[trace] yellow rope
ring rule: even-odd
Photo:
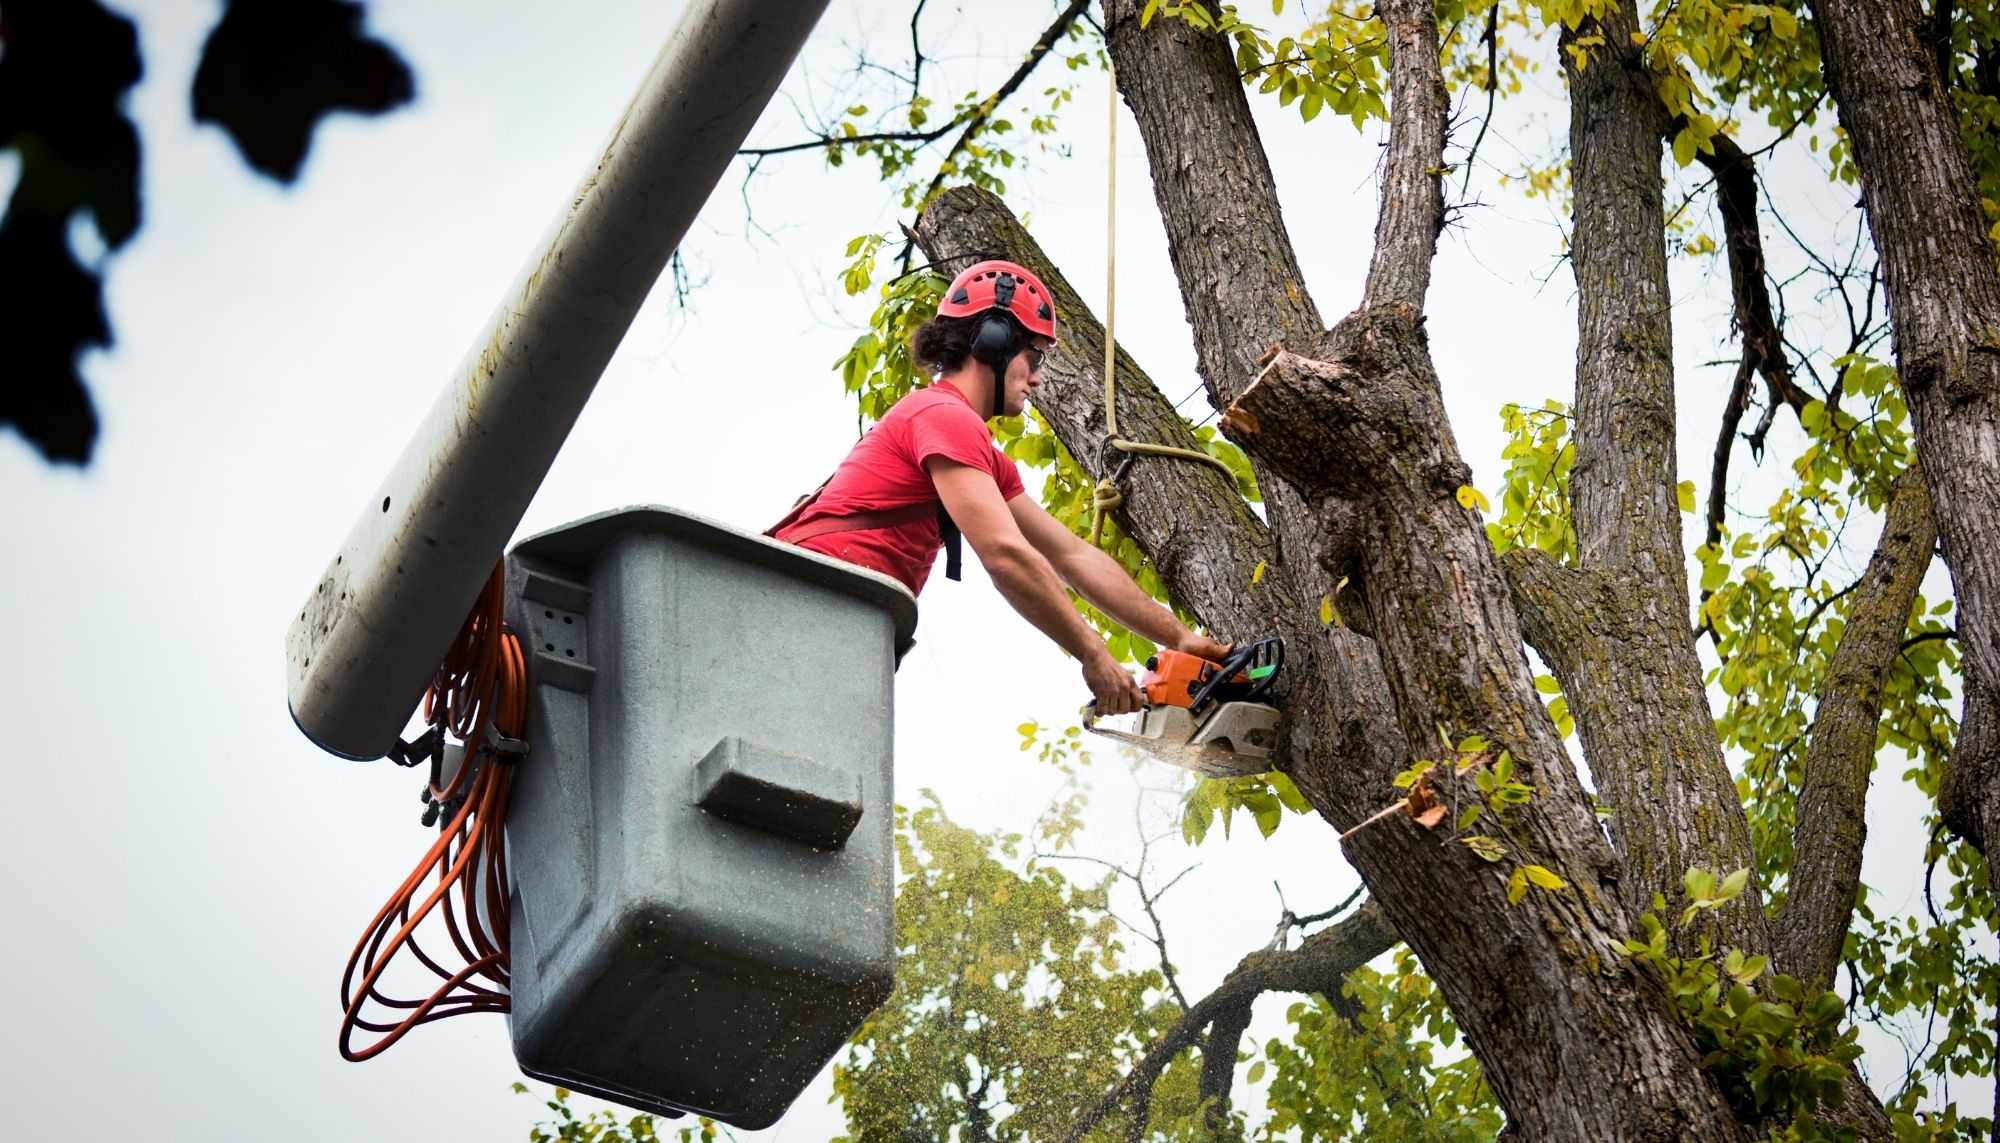
[[[1131,454],[1172,457],[1203,462],[1219,470],[1234,484],[1236,475],[1225,463],[1207,453],[1171,446],[1128,441],[1118,435],[1116,420],[1115,359],[1115,308],[1116,244],[1115,231],[1117,140],[1117,90],[1114,63],[1108,72],[1107,129],[1108,138],[1106,235],[1107,245],[1107,276],[1105,310],[1105,350],[1104,367],[1106,443],[1112,448]],[[1093,521],[1089,539],[1094,546],[1101,542],[1102,527],[1107,513],[1123,505],[1124,496],[1114,477],[1108,474],[1095,485],[1092,499]]]

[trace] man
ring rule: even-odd
[[[1019,265],[998,260],[976,263],[951,282],[936,315],[912,336],[911,357],[934,374],[934,383],[903,398],[857,444],[825,485],[771,531],[776,538],[889,575],[919,594],[940,548],[951,545],[947,576],[956,579],[957,534],[968,540],[994,584],[1016,611],[1081,662],[1083,676],[1101,715],[1131,713],[1144,705],[1139,687],[1070,604],[1064,584],[1116,621],[1155,643],[1216,661],[1225,657],[1229,647],[1188,629],[1133,582],[1116,561],[1048,515],[1024,490],[1013,462],[995,446],[985,418],[1020,414],[1040,382],[1042,357],[1057,343],[1052,297],[1035,275]]]

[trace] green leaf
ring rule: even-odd
[[[1497,863],[1506,856],[1506,846],[1493,837],[1482,835],[1469,835],[1459,840],[1485,861]]]
[[[1677,166],[1684,168],[1693,163],[1697,149],[1697,144],[1692,134],[1684,127],[1676,134],[1672,146],[1672,152]]]
[[[1567,888],[1566,882],[1558,875],[1545,867],[1538,865],[1528,865],[1521,869],[1527,880],[1537,887],[1550,891],[1559,891]]]
[[[1684,480],[1677,485],[1677,500],[1680,510],[1685,513],[1692,513],[1696,510],[1695,487],[1693,480]]]
[[[1747,867],[1737,869],[1725,878],[1716,894],[1717,901],[1725,901],[1733,899],[1741,893],[1747,884],[1750,872]]]

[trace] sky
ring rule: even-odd
[[[11,985],[0,1067],[16,1094],[9,1117],[24,1138],[107,1120],[167,1141],[273,1135],[294,1140],[524,1138],[537,1106],[516,1094],[504,1020],[478,1015],[423,1028],[376,1061],[351,1066],[335,1053],[338,973],[361,928],[428,843],[412,773],[322,755],[294,729],[285,706],[286,623],[595,155],[674,20],[679,5],[603,0],[566,5],[373,0],[369,26],[403,53],[417,73],[417,102],[383,119],[329,118],[295,188],[251,175],[219,132],[192,124],[186,91],[215,6],[150,0],[116,5],[138,22],[148,70],[129,107],[144,136],[145,229],[105,264],[116,346],[83,362],[105,426],[89,469],[50,469],[14,436],[0,436],[1,609],[15,650],[0,659],[1,737],[11,789],[0,812],[0,910],[14,921],[0,963]],[[516,534],[521,537],[612,506],[660,502],[757,531],[825,476],[855,438],[855,416],[831,366],[865,324],[870,300],[844,298],[835,280],[847,240],[902,219],[864,168],[830,172],[810,153],[727,174],[683,247],[697,287],[683,306],[656,290],[625,340]],[[896,796],[907,803],[932,790],[953,818],[982,829],[1025,830],[1061,783],[1017,750],[1019,722],[1068,725],[1086,692],[1074,663],[1013,616],[969,559],[963,584],[933,583],[897,686]],[[1569,396],[1574,349],[1573,293],[1554,209],[1489,186],[1442,241],[1429,312],[1433,351],[1476,484],[1498,483],[1500,405]],[[1174,955],[1192,995],[1269,938],[1284,901],[1301,914],[1329,907],[1357,885],[1328,828],[1297,819],[1266,841],[1246,826],[1161,865],[1201,864],[1166,902]],[[1378,136],[1255,102],[1309,285],[1329,316],[1357,301],[1372,233]],[[1117,333],[1173,400],[1196,387],[1193,356],[1133,122],[1120,110]],[[1104,81],[1080,72],[1068,155],[1044,154],[1009,179],[1011,201],[1089,301],[1104,296]],[[802,109],[835,105],[858,55],[900,64],[909,32],[906,6],[835,0],[752,139],[769,145],[803,138]],[[1684,378],[1682,472],[1706,483],[1708,440],[1726,382],[1701,363],[1725,355],[1726,280],[1714,264],[1676,267],[1676,319]],[[1030,38],[983,6],[932,4],[926,37],[961,90],[997,81]],[[1086,849],[1132,861],[1141,834],[1173,829],[1173,797],[1139,799],[1120,764],[1100,761]],[[1564,129],[1559,99],[1532,96],[1485,143],[1493,163],[1514,163]],[[1874,803],[1870,879],[1904,884],[1911,802]],[[822,1140],[840,1130],[824,1075],[766,1139]],[[1147,766],[1144,782],[1174,787],[1180,772]]]

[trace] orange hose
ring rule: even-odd
[[[508,1011],[508,877],[503,828],[514,759],[496,751],[488,740],[489,725],[505,738],[519,739],[525,731],[527,691],[524,657],[518,639],[503,625],[504,583],[502,567],[496,567],[434,677],[424,701],[425,719],[467,745],[464,764],[441,788],[433,781],[428,798],[441,805],[463,800],[419,862],[370,922],[350,955],[341,981],[342,1022],[338,1041],[342,1057],[356,1062],[376,1056],[420,1024],[470,1011]],[[428,995],[412,999],[382,992],[382,976],[404,950],[439,982]],[[418,929],[435,914],[460,963],[454,968],[425,952],[416,941]],[[354,1046],[357,1031],[377,1034],[372,1044]],[[389,1011],[374,1017],[369,1005]],[[464,916],[452,906],[455,892]],[[423,892],[435,872],[435,885]]]

